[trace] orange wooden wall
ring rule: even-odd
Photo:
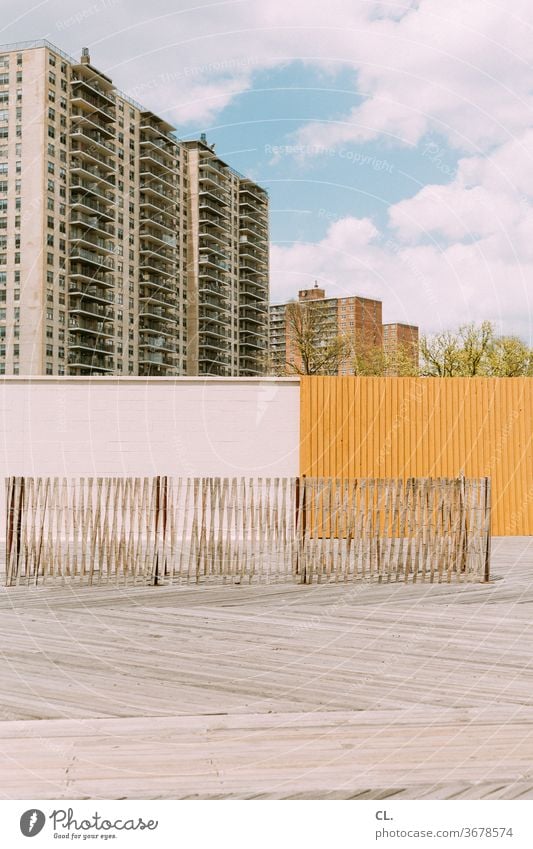
[[[491,476],[492,481],[493,535],[533,535],[533,378],[399,378],[301,377],[300,472],[309,476],[354,477],[456,477],[462,472],[467,477]]]

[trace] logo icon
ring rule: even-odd
[[[20,828],[23,835],[27,837],[33,837],[40,833],[45,824],[46,818],[44,813],[37,809],[30,809],[23,813],[20,819]]]

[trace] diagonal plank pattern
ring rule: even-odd
[[[533,798],[533,625],[531,621],[533,538],[493,539],[493,581],[487,584],[382,584],[285,586],[45,587],[4,589],[0,595],[3,656],[0,718],[2,791],[7,798],[253,798]]]

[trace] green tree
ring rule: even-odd
[[[511,336],[496,338],[488,356],[489,368],[489,373],[493,376],[506,377],[533,376],[533,351],[527,347],[523,341],[517,337]]]

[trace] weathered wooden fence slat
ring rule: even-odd
[[[83,583],[171,583],[291,581],[306,583],[361,581],[489,581],[490,575],[490,522],[491,498],[490,479],[417,479],[399,480],[295,478],[156,478],[48,478],[14,477],[6,479],[6,586],[77,580]]]

